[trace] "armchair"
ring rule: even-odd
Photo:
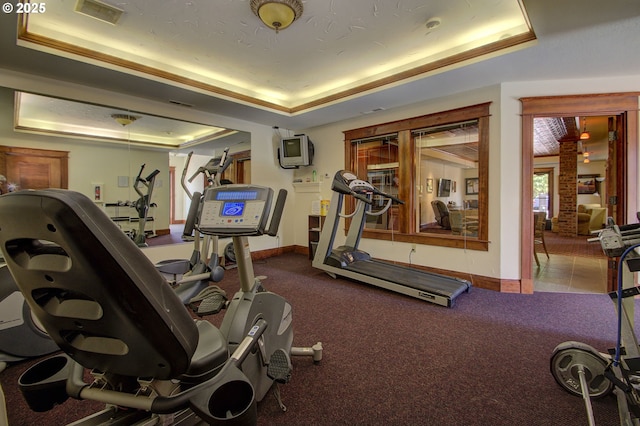
[[[478,230],[478,224],[477,220],[470,220],[467,218],[464,210],[450,210],[449,213],[450,222],[452,233],[452,235],[477,236]]]
[[[606,208],[602,207],[598,204],[580,204],[578,207],[578,235],[590,235],[591,231],[602,229],[603,224],[605,223],[606,215]]]
[[[449,230],[451,229],[450,217],[449,216],[449,211],[446,205],[440,200],[432,200],[431,204],[434,211],[436,220],[438,224],[444,229]]]

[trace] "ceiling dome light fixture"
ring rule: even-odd
[[[278,33],[281,30],[286,28],[303,14],[303,6],[301,0],[251,0],[250,6],[253,13],[261,19],[264,24],[273,29]]]
[[[580,140],[586,140],[590,139],[590,135],[586,127],[586,118],[587,117],[583,118],[583,131],[580,135]]]
[[[124,127],[132,123],[141,117],[127,114],[112,114],[111,116],[113,119]]]
[[[433,18],[429,20],[428,20],[425,25],[427,29],[434,29],[440,26],[441,25],[441,21],[440,18]]]

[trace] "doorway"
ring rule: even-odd
[[[534,164],[533,158],[534,118],[539,117],[568,117],[617,116],[614,132],[617,138],[613,146],[615,151],[609,157],[607,172],[607,188],[609,196],[606,201],[609,206],[609,212],[617,223],[628,223],[634,218],[637,202],[637,195],[633,184],[631,189],[627,182],[637,182],[638,176],[637,154],[638,150],[638,119],[637,115],[638,101],[638,93],[616,93],[610,94],[563,96],[553,97],[522,98],[522,155],[523,159],[522,172],[522,193],[521,218],[522,228],[521,251],[521,293],[534,293],[533,269],[533,216],[532,211]],[[608,268],[607,273],[607,292],[615,287],[615,274]]]

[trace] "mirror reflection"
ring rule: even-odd
[[[398,143],[397,133],[391,135],[356,141],[356,174],[359,178],[367,181],[383,192],[397,197],[399,180]],[[377,195],[372,195],[371,213],[366,218],[365,228],[398,231],[398,205],[394,204],[387,208],[387,198]]]
[[[457,235],[468,237],[477,237],[479,220],[478,209],[479,180],[478,167],[478,149],[479,145],[478,120],[470,120],[443,126],[438,126],[415,131],[417,156],[420,160],[416,167],[416,174],[419,178],[420,186],[417,196],[420,208],[419,231],[425,233]]]
[[[221,178],[234,183],[249,183],[251,179],[251,142],[249,133],[198,123],[168,118],[116,106],[97,105],[0,88],[0,106],[5,113],[0,123],[0,134],[3,140],[0,150],[0,173],[6,180],[0,179],[1,191],[54,187],[67,188],[83,193],[99,204],[125,233],[141,233],[143,224],[148,244],[153,245],[182,241],[171,236],[171,231],[179,236],[189,209],[189,198],[179,183],[188,153],[192,154],[188,172],[192,173],[228,147],[234,161]],[[197,179],[189,184],[192,190],[203,190],[205,182]],[[149,205],[143,210],[147,213],[140,218],[141,202],[147,200]]]

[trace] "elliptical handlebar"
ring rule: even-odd
[[[154,179],[160,172],[158,169],[155,169],[151,174],[146,177],[146,181],[148,182]]]
[[[141,197],[145,196],[144,195],[139,188],[139,183],[141,182],[145,183],[145,181],[141,176],[146,164],[143,163],[140,168],[138,175],[136,177],[134,185],[134,189],[138,194]]]
[[[233,162],[233,157],[228,154],[229,147],[226,147],[220,157],[210,159],[205,165],[198,168],[188,180],[191,183],[199,173],[204,173],[210,183],[216,183],[216,187],[219,183],[219,177],[229,166]],[[185,171],[188,166],[188,162],[185,166]]]
[[[191,158],[193,154],[193,151],[188,154],[186,162],[182,173],[181,180],[181,185],[190,200],[194,199],[193,198],[193,195],[186,184],[186,176],[189,164],[190,164]],[[190,179],[189,182],[191,181]]]

